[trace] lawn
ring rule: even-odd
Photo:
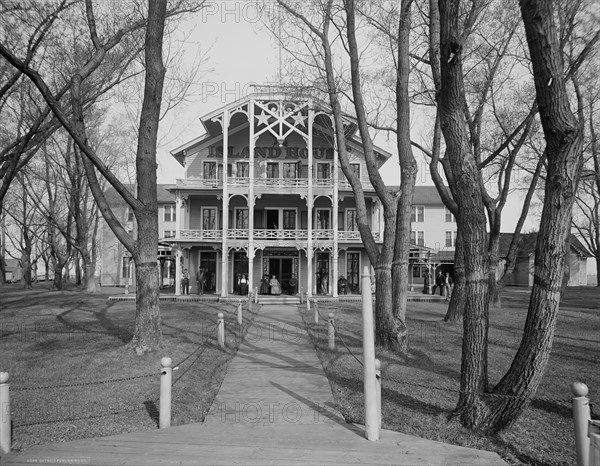
[[[510,464],[556,465],[575,464],[570,384],[575,381],[583,381],[589,386],[591,403],[600,403],[600,357],[600,289],[594,287],[568,288],[561,306],[552,353],[543,380],[534,400],[524,414],[511,428],[492,438],[473,433],[462,427],[456,419],[450,417],[457,400],[460,377],[461,342],[462,324],[447,324],[442,321],[447,304],[410,302],[407,315],[410,335],[410,354],[405,356],[376,348],[377,357],[382,361],[383,428],[454,444],[496,451]],[[362,358],[362,316],[359,302],[320,305],[320,311],[324,321],[328,313],[333,312],[338,337],[335,351],[328,350],[325,325],[314,326],[312,311],[302,311],[340,409],[347,421],[363,423],[362,367],[343,344],[341,339],[358,358]],[[529,294],[527,289],[511,288],[503,294],[503,308],[490,310],[489,374],[491,383],[496,383],[508,368],[519,344],[527,309]]]
[[[10,373],[11,405],[13,428],[13,450],[22,450],[32,445],[157,428],[160,373],[160,359],[168,355],[179,368],[173,372],[172,426],[202,421],[221,385],[227,366],[255,313],[245,312],[243,326],[237,324],[236,305],[211,302],[196,303],[161,302],[164,345],[160,351],[138,356],[127,348],[134,326],[135,302],[109,301],[107,291],[92,295],[78,291],[52,292],[40,284],[32,291],[25,291],[18,285],[0,286],[0,370]],[[216,340],[216,312],[225,312],[227,350],[220,349]]]

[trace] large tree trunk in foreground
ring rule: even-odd
[[[158,347],[162,344],[162,338],[159,299],[159,274],[157,261],[158,247],[158,239],[156,153],[158,129],[165,71],[162,59],[162,50],[167,0],[149,0],[148,22],[145,41],[145,83],[143,103],[140,118],[136,159],[137,179],[137,198],[143,202],[143,206],[136,210],[135,214],[138,224],[138,235],[134,257],[136,268],[137,291],[136,304],[136,322],[132,344],[139,354]]]
[[[572,208],[576,194],[582,158],[582,130],[570,108],[565,82],[561,52],[553,19],[552,3],[544,0],[521,0],[520,4],[533,66],[535,84],[541,119],[547,146],[547,156],[548,162],[544,204],[535,252],[535,277],[523,337],[510,369],[495,388],[493,393],[501,396],[491,398],[488,412],[478,421],[477,426],[487,432],[494,433],[512,424],[526,407],[537,389],[544,373],[551,350],[560,300],[571,220]]]
[[[463,335],[460,394],[457,409],[462,423],[469,427],[475,425],[480,415],[483,402],[481,396],[487,389],[488,301],[487,224],[481,190],[480,173],[470,144],[467,123],[464,113],[465,92],[463,79],[461,35],[458,24],[460,6],[458,1],[440,0],[439,5],[440,16],[441,88],[438,98],[442,132],[446,143],[446,154],[454,183],[449,187],[458,206],[457,224],[461,232],[461,246],[463,250],[465,277],[465,303],[463,323]]]

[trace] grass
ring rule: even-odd
[[[382,362],[382,397],[383,427],[421,437],[474,448],[496,451],[510,464],[553,465],[575,464],[575,456],[570,384],[575,381],[583,381],[589,386],[591,403],[600,401],[598,389],[600,385],[600,289],[590,287],[568,288],[562,302],[551,356],[536,398],[513,426],[492,438],[465,429],[451,415],[457,400],[460,381],[461,338],[462,324],[447,324],[442,321],[446,308],[446,303],[423,303],[409,302],[408,321],[410,335],[410,355],[400,355],[377,348],[377,356]],[[328,377],[340,411],[348,422],[364,423],[362,367],[342,344],[341,339],[358,358],[362,357],[362,320],[360,304],[340,303],[319,306],[324,320],[329,312],[334,312],[337,341],[335,351],[328,350],[326,328],[312,324],[312,311],[301,311]],[[514,288],[504,292],[502,308],[490,310],[489,374],[491,383],[497,382],[509,367],[520,341],[527,310],[529,290]]]
[[[157,428],[161,358],[168,355],[179,368],[173,372],[172,426],[202,421],[219,389],[227,367],[255,313],[244,312],[244,326],[237,325],[236,305],[212,303],[161,303],[164,345],[160,351],[138,356],[127,348],[134,326],[135,302],[107,301],[107,290],[99,294],[89,295],[79,291],[52,292],[39,286],[35,290],[25,291],[17,285],[0,286],[0,370],[10,373],[13,450],[18,451],[33,445]],[[222,350],[216,343],[216,312],[225,312],[226,350]],[[69,385],[61,388],[43,388],[57,385]]]

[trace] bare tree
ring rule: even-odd
[[[137,296],[136,307],[136,323],[132,345],[139,354],[161,346],[162,339],[158,298],[158,275],[157,266],[158,232],[156,192],[156,143],[165,71],[162,60],[163,37],[166,17],[188,11],[196,11],[201,5],[179,1],[167,12],[167,0],[148,1],[147,18],[141,9],[131,12],[122,25],[99,28],[92,1],[86,0],[84,11],[91,46],[87,48],[85,62],[76,64],[68,74],[67,85],[71,98],[68,110],[40,73],[21,59],[4,44],[0,44],[0,54],[14,67],[26,75],[34,84],[60,123],[68,132],[84,155],[82,159],[90,188],[102,214],[117,237],[131,253],[136,265]],[[138,34],[145,31],[144,45],[145,77],[144,97],[140,117],[136,156],[137,174],[137,197],[130,192],[107,167],[88,141],[84,104],[90,83],[103,74],[93,74],[102,67],[121,71],[133,58],[131,50],[135,52]],[[138,237],[134,238],[128,233],[113,213],[102,191],[97,172],[101,173],[130,206],[138,223]]]

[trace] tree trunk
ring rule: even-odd
[[[63,263],[57,260],[54,260],[53,263],[54,276],[52,289],[55,291],[59,291],[63,290],[63,275],[64,267]]]
[[[454,0],[440,0],[439,5],[440,14],[441,88],[438,99],[442,132],[446,143],[446,155],[454,182],[450,189],[458,207],[457,225],[461,232],[465,275],[465,303],[463,323],[463,338],[461,368],[461,391],[457,407],[462,424],[470,428],[476,424],[482,413],[482,395],[487,389],[488,300],[487,222],[482,199],[480,173],[471,148],[464,111],[465,94],[463,78],[461,34],[458,27],[459,11],[459,2]]]
[[[159,281],[157,261],[158,249],[158,239],[156,153],[158,129],[165,71],[162,59],[162,49],[167,0],[149,0],[148,25],[146,30],[145,47],[145,82],[144,95],[140,119],[136,158],[137,180],[137,198],[143,201],[143,205],[134,212],[138,223],[138,236],[134,258],[136,269],[137,290],[136,305],[136,322],[132,344],[138,354],[160,347],[162,343],[162,338],[159,299]]]
[[[455,247],[454,266],[454,284],[450,301],[444,320],[446,322],[456,322],[463,318],[464,311],[466,304],[465,281],[464,258],[464,253],[462,243],[461,229],[457,229],[457,235]]]
[[[535,252],[535,276],[523,336],[516,355],[509,370],[494,389],[493,393],[501,396],[492,398],[489,411],[476,426],[487,432],[494,433],[512,424],[523,411],[536,391],[542,378],[551,350],[560,300],[571,220],[571,215],[581,168],[583,132],[570,108],[558,39],[553,19],[552,3],[541,0],[521,0],[520,5],[525,27],[533,68],[536,91],[542,124],[547,145],[547,172],[544,203]]]
[[[395,242],[392,274],[393,280],[393,316],[396,320],[397,330],[397,339],[400,351],[406,352],[408,348],[408,332],[406,322],[406,311],[408,294],[411,218],[411,209],[418,168],[412,152],[412,148],[410,140],[410,103],[408,90],[410,69],[409,54],[409,38],[411,26],[411,8],[412,0],[401,0],[401,13],[398,26],[398,64],[396,88],[397,142],[401,172],[401,192],[397,207],[396,220]]]

